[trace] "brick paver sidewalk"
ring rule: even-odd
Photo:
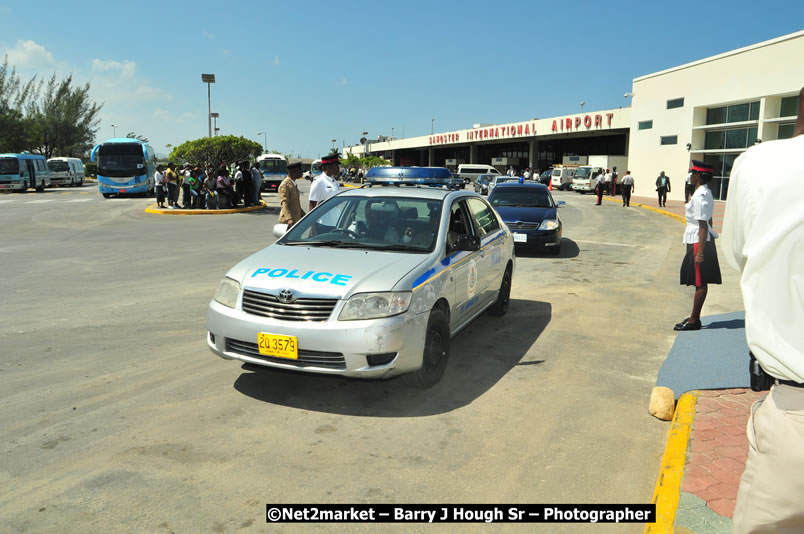
[[[754,392],[749,389],[701,390],[695,406],[695,415],[687,451],[687,457],[681,489],[681,496],[675,522],[676,532],[711,533],[729,533],[740,479],[745,467],[749,447],[746,434],[746,427],[752,404],[768,392]]]
[[[665,207],[659,207],[657,197],[643,197],[631,196],[631,206],[633,207],[637,204],[639,204],[681,216],[683,218],[685,215],[685,202],[677,200],[668,200]],[[722,228],[723,214],[724,216],[726,201],[715,201],[713,221],[713,227],[716,232],[720,233]],[[607,197],[606,198],[622,202],[622,196]]]

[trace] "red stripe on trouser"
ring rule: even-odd
[[[701,263],[697,263],[694,258],[695,277],[696,281],[696,287],[702,287],[701,276]],[[695,256],[697,256],[699,248],[699,243],[694,243],[693,250]]]

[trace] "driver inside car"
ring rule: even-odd
[[[374,202],[368,202],[365,207],[365,223],[361,221],[357,221],[350,226],[350,230],[355,232],[370,239],[393,244],[399,243],[401,239],[401,233],[397,227],[400,217],[400,209],[394,204],[378,201]]]

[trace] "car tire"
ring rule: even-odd
[[[418,371],[404,376],[405,382],[422,389],[430,388],[440,381],[446,369],[448,363],[450,347],[450,338],[449,323],[445,313],[439,306],[431,310],[427,325],[425,337],[425,345],[422,357],[422,366]]]
[[[113,195],[109,193],[102,193],[103,198],[107,199],[111,197]]]
[[[489,310],[490,314],[496,316],[502,316],[507,312],[510,301],[510,297],[512,277],[512,272],[510,267],[507,267],[503,277],[497,299]]]

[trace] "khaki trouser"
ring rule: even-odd
[[[775,384],[767,396],[754,403],[747,427],[749,446],[749,457],[740,484],[733,521],[733,534],[754,533],[804,533],[804,389]]]

